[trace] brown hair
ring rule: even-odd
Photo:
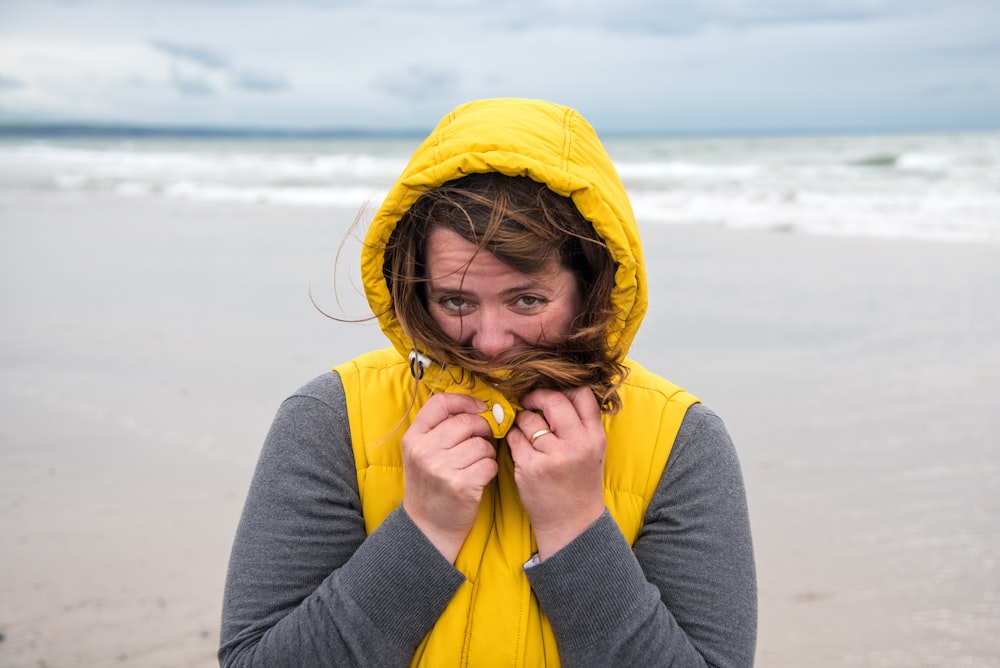
[[[526,177],[510,177],[497,173],[467,175],[425,192],[399,221],[385,248],[383,272],[398,321],[417,348],[447,368],[454,366],[472,373],[518,401],[534,388],[562,389],[590,385],[605,412],[615,412],[621,407],[617,391],[628,370],[621,363],[621,351],[609,347],[608,331],[614,319],[624,317],[612,306],[615,266],[607,246],[569,199]],[[549,268],[554,259],[576,276],[583,308],[572,324],[570,334],[555,343],[543,343],[499,360],[484,361],[471,350],[457,345],[444,333],[428,311],[426,289],[428,273],[425,264],[429,235],[436,228],[449,229],[521,273],[533,273]]]

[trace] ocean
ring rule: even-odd
[[[607,137],[604,141],[630,194],[640,224],[693,225],[811,235],[826,235],[994,243],[1000,242],[1000,132],[727,137]],[[9,130],[0,139],[0,198],[68,192],[130,198],[171,198],[272,207],[357,207],[377,201],[401,170],[421,137],[265,137],[249,135],[89,136],[82,134],[20,135]]]

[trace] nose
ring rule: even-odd
[[[502,313],[495,313],[488,309],[481,309],[477,319],[476,326],[471,342],[472,347],[485,359],[493,358],[513,347],[515,339]]]

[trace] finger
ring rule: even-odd
[[[476,414],[486,411],[486,404],[472,396],[453,393],[441,393],[433,396],[421,407],[411,426],[421,432],[426,433],[439,425],[450,417],[465,414]]]
[[[483,416],[477,414],[464,413],[449,416],[428,433],[444,447],[455,447],[466,441],[475,437],[490,438],[492,433],[489,423]]]
[[[531,440],[531,436],[544,429],[552,429],[541,413],[531,410],[524,410],[519,412],[515,419],[515,426],[526,436]]]
[[[544,420],[550,429],[557,434],[566,434],[581,424],[581,420],[573,403],[564,393],[554,390],[540,389],[532,392],[525,396],[522,405],[526,408],[540,411]],[[534,432],[526,432],[529,436]]]
[[[486,486],[497,474],[500,469],[495,459],[483,458],[474,462],[464,469],[470,482],[481,488]]]
[[[449,461],[454,468],[460,470],[472,467],[482,460],[496,460],[496,451],[492,444],[482,438],[470,438],[457,444],[449,453]]]
[[[581,421],[587,429],[593,429],[599,427],[603,429],[603,425],[601,417],[601,408],[593,391],[590,387],[584,386],[566,390],[565,395],[573,405]]]
[[[536,454],[532,445],[529,440],[528,436],[518,427],[509,431],[506,438],[512,459],[517,464],[523,466]]]

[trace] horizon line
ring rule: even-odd
[[[273,126],[129,123],[97,122],[31,122],[12,120],[0,120],[0,137],[38,137],[152,139],[161,138],[244,139],[384,139],[424,138],[433,130],[432,126],[425,129],[415,128],[325,127],[302,128]],[[629,130],[606,130],[599,133],[604,138],[683,137],[742,137],[879,134],[926,134],[988,132],[1000,131],[1000,125],[988,126],[924,126],[890,127],[874,125],[847,127],[749,128]]]

